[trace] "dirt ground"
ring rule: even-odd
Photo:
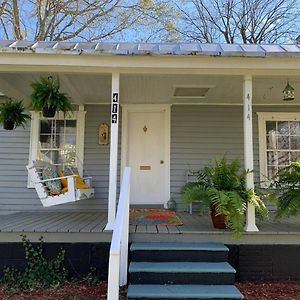
[[[107,285],[106,282],[101,282],[95,285],[89,285],[84,282],[76,282],[74,283],[66,283],[65,285],[58,287],[53,287],[47,290],[28,293],[14,294],[9,294],[4,290],[4,286],[1,286],[0,291],[0,300],[39,300],[41,299],[50,300],[106,300]],[[237,285],[245,297],[245,300],[300,300],[300,282],[284,281],[286,282],[258,283],[239,283]],[[124,288],[121,292],[120,300],[126,300],[126,291]]]
[[[243,294],[246,300],[300,300],[300,281],[297,282],[293,281],[279,281],[281,282],[259,283],[242,283],[236,284],[237,286]]]

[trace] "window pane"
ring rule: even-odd
[[[51,133],[52,125],[52,120],[41,120],[40,127],[40,134],[49,134]]]
[[[273,133],[267,136],[267,149],[277,149],[276,137],[275,130]]]
[[[75,166],[76,158],[76,145],[66,144],[62,149],[60,152],[61,156],[61,158],[64,164]]]
[[[268,176],[267,174],[268,178],[274,177],[272,176],[275,174],[277,170],[277,168],[273,166],[268,166]]]
[[[39,143],[40,151],[40,159],[48,161],[54,164],[66,164],[70,165],[75,166],[76,160],[76,120],[41,120],[41,127]]]
[[[278,149],[289,149],[289,137],[288,135],[286,136],[281,135],[277,137],[277,145]]]
[[[291,121],[290,124],[290,134],[293,135],[300,135],[300,122],[295,121]]]
[[[276,121],[266,121],[266,130],[267,134],[271,134],[273,132],[277,133],[276,132]]]
[[[277,165],[277,152],[272,151],[268,151],[267,156],[268,161],[267,162],[268,165]]]
[[[291,149],[294,150],[300,150],[300,136],[292,136],[290,137],[291,145]]]
[[[76,135],[76,120],[66,120],[66,134],[71,134]]]
[[[295,152],[291,152],[291,161],[300,161],[300,152],[296,151]]]
[[[278,165],[285,166],[285,165],[289,165],[290,161],[289,156],[289,152],[282,151],[278,151]]]
[[[289,122],[287,121],[279,121],[281,122],[277,122],[277,126],[278,132],[280,135],[289,135]]]
[[[60,159],[59,151],[55,150],[42,150],[40,159],[44,161],[46,161],[52,164],[60,164],[62,163]]]
[[[56,127],[55,130],[56,134],[60,134],[63,135],[64,133],[64,129],[65,121],[63,120],[56,120],[56,125],[55,123]]]

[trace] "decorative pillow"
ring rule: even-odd
[[[67,178],[60,178],[60,181],[63,189],[68,187]],[[59,177],[63,177],[68,175],[65,175],[63,171],[62,172],[61,170],[57,172],[58,176]]]
[[[86,184],[85,183],[81,176],[79,175],[78,171],[75,173],[74,173],[70,170],[66,170],[64,171],[59,171],[58,174],[59,177],[74,175],[78,175],[75,178],[75,185],[76,189],[90,189],[90,186]],[[68,187],[67,178],[61,178],[60,180],[64,191],[66,190],[64,189]]]
[[[51,195],[59,195],[61,192],[62,188],[60,180],[56,179],[58,180],[46,181],[45,184],[49,190]],[[46,166],[43,168],[42,175],[43,180],[51,179],[53,178],[57,178],[58,176],[58,175],[54,167]]]

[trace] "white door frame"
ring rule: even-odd
[[[171,130],[171,105],[165,104],[123,104],[122,107],[122,127],[121,150],[121,174],[126,166],[128,154],[128,116],[130,112],[164,112],[165,126],[165,146],[164,153],[165,173],[164,175],[165,177],[164,196],[165,202],[163,203],[165,208],[167,207],[167,202],[170,198],[170,152]]]

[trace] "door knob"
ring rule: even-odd
[[[164,161],[162,160],[161,159],[160,164],[164,164]]]

